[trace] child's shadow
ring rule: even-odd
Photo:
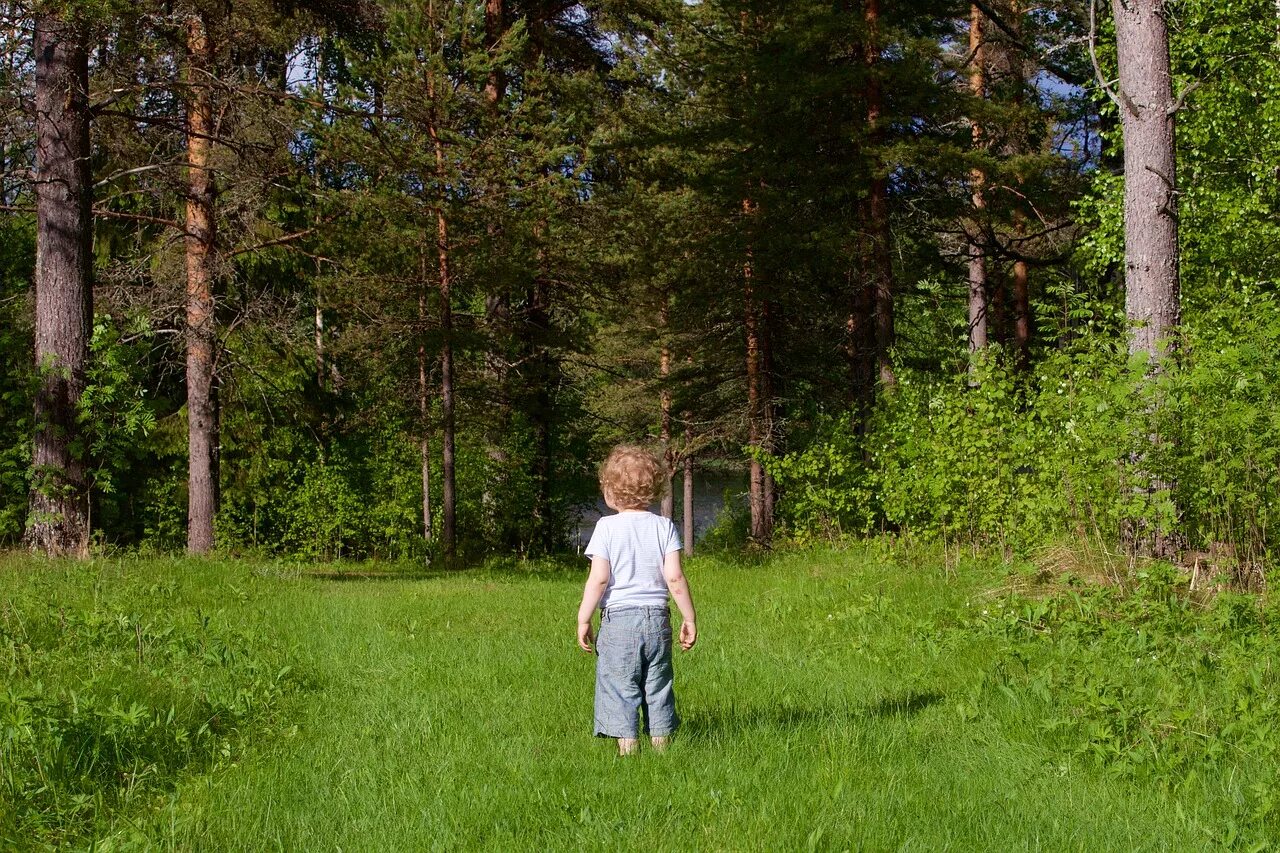
[[[723,706],[692,712],[682,723],[683,733],[694,738],[713,737],[758,728],[790,729],[808,727],[829,727],[835,725],[846,725],[857,721],[911,716],[944,700],[946,695],[936,690],[927,690],[882,697],[870,705],[841,707],[825,706],[799,706],[784,704],[765,706]]]

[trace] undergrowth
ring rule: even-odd
[[[262,601],[257,579],[246,570],[176,562],[73,564],[0,561],[0,668],[5,674],[5,687],[0,692],[0,847],[60,846],[94,834],[116,815],[158,799],[184,769],[206,769],[235,759],[251,735],[270,729],[279,700],[305,682],[290,665],[291,655],[255,616]]]
[[[1280,609],[1257,595],[1223,592],[1210,600],[1200,600],[1189,590],[1185,574],[1166,564],[1154,563],[1140,569],[1124,584],[1101,584],[1072,577],[1057,579],[1047,594],[1027,585],[980,604],[965,629],[999,638],[995,660],[972,691],[974,714],[990,696],[1031,695],[1047,706],[1038,726],[1044,739],[1068,760],[1084,761],[1119,776],[1176,789],[1241,763],[1262,772],[1280,764]],[[1280,818],[1280,801],[1271,772],[1264,772],[1247,788],[1247,814],[1255,821]]]

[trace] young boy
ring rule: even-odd
[[[598,604],[602,612],[596,651],[595,735],[616,738],[620,754],[629,755],[638,749],[637,713],[643,709],[646,730],[655,749],[663,750],[678,724],[673,686],[671,621],[667,603],[668,595],[675,600],[683,618],[679,634],[680,647],[687,652],[697,640],[696,616],[689,588],[681,568],[681,540],[671,521],[646,510],[660,495],[666,477],[655,456],[636,446],[615,447],[599,471],[604,502],[618,514],[600,518],[585,552],[592,560],[578,615],[578,642],[583,651],[592,652],[592,616]]]

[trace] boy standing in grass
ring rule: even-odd
[[[680,563],[681,542],[673,522],[646,509],[660,494],[665,481],[661,465],[653,455],[639,447],[621,445],[612,451],[600,470],[600,483],[606,505],[618,514],[599,518],[585,553],[592,561],[578,614],[578,643],[584,651],[593,652],[592,616],[598,605],[601,611],[599,634],[594,643],[597,660],[595,699],[595,735],[616,738],[620,754],[631,754],[638,749],[638,713],[643,709],[646,730],[655,749],[663,750],[678,724],[673,686],[671,621],[667,601],[674,598],[683,618],[678,639],[686,652],[697,642],[696,616],[689,588]]]

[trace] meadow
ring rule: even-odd
[[[575,649],[573,621],[584,567],[574,563],[509,564],[450,574],[324,571],[282,562],[135,558],[72,563],[0,558],[0,778],[0,848],[94,847],[99,850],[693,849],[698,850],[1263,849],[1280,838],[1275,806],[1277,697],[1269,612],[1256,598],[1226,595],[1213,602],[1193,601],[1174,573],[1156,566],[1120,586],[1102,586],[995,559],[945,560],[939,551],[871,545],[752,556],[697,557],[687,566],[700,612],[700,644],[677,659],[677,686],[684,727],[668,753],[619,758],[609,742],[590,737],[593,658]]]

